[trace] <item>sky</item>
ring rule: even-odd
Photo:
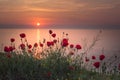
[[[38,27],[44,27],[64,28],[62,27],[71,28],[97,28],[101,27],[106,28],[120,28],[120,0],[0,0],[0,28],[6,28],[8,27],[13,28],[11,27],[20,28],[26,28],[32,26],[37,27],[35,23],[40,22],[41,25]]]

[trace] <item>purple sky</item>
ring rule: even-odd
[[[64,27],[69,28],[85,28],[97,28],[101,27],[108,28],[119,28],[120,26],[120,0],[14,0],[0,0],[0,28],[7,27],[22,27],[26,28],[25,26],[27,25],[32,26],[36,26],[36,22],[40,22],[42,27],[53,27],[60,28]]]

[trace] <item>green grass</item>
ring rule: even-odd
[[[76,64],[72,64],[69,58],[69,57],[62,56],[58,53],[54,53],[56,52],[52,53],[48,56],[46,58],[40,59],[33,58],[32,56],[24,55],[18,55],[14,53],[11,53],[11,57],[10,58],[5,55],[8,53],[0,53],[0,80],[118,80],[120,79],[120,75],[110,75],[100,74],[96,72],[87,71],[86,69],[82,68],[78,65]]]

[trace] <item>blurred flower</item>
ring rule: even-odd
[[[24,50],[25,48],[25,44],[20,44],[21,49]]]
[[[53,42],[56,43],[57,41],[58,40],[54,39]]]
[[[120,70],[120,62],[118,65],[118,70]]]
[[[81,49],[81,47],[78,43],[76,46],[76,49]]]
[[[38,47],[38,44],[36,43],[35,42],[34,47]]]
[[[51,30],[49,30],[49,34],[52,34],[54,32]]]
[[[70,48],[73,48],[75,46],[72,44],[70,44]]]
[[[30,50],[32,47],[32,45],[29,44],[28,47]]]
[[[9,46],[9,50],[12,52],[14,49],[12,46]]]
[[[99,68],[100,66],[100,62],[96,62],[92,65],[96,68]]]
[[[69,66],[70,71],[71,70],[75,70],[75,67],[73,66]]]
[[[11,58],[11,54],[9,53],[8,53],[5,55],[9,58]]]
[[[85,56],[85,61],[88,62],[90,60],[86,57]]]
[[[11,38],[10,41],[13,42],[16,40],[13,38]]]
[[[5,46],[4,49],[5,52],[10,52],[10,50],[8,46]]]
[[[47,44],[48,47],[51,46],[51,42],[48,41]]]
[[[51,77],[52,73],[51,75],[51,72],[48,72],[47,75],[47,77]]]
[[[40,43],[40,47],[43,47],[43,45],[44,44]]]
[[[25,38],[26,37],[25,33],[21,33],[20,36],[21,38]]]
[[[92,56],[93,61],[95,59],[97,58],[94,56]]]
[[[101,61],[105,58],[105,55],[100,55],[99,58]]]
[[[56,36],[55,32],[54,34],[53,32],[52,37],[55,38]]]
[[[70,55],[74,55],[74,52],[70,51],[69,54]]]
[[[69,39],[64,38],[62,41],[62,47],[67,47],[69,45],[68,40]]]

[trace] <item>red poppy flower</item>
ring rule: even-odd
[[[14,49],[12,46],[9,46],[9,50],[12,52]]]
[[[4,49],[5,52],[10,52],[10,50],[8,46],[5,46]]]
[[[47,44],[48,47],[51,46],[51,42],[48,41]]]
[[[69,52],[69,55],[74,55],[74,52],[70,51],[72,52]]]
[[[50,42],[52,47],[53,45],[54,47],[54,42],[53,41]]]
[[[57,40],[55,39],[52,41],[55,43],[57,43]]]
[[[6,54],[7,58],[11,58],[11,54],[9,53]]]
[[[30,50],[32,47],[32,45],[29,44],[28,47]]]
[[[78,43],[76,46],[76,49],[81,49],[81,47]]]
[[[118,65],[118,70],[120,70],[120,62]]]
[[[54,32],[51,30],[49,30],[49,34],[52,34]]]
[[[96,62],[92,65],[96,68],[99,68],[100,66],[100,62]]]
[[[44,44],[40,43],[40,47],[43,47],[43,45]]]
[[[35,42],[34,47],[38,47],[38,44],[36,43]]]
[[[13,42],[16,40],[13,38],[11,38],[10,41]]]
[[[52,37],[55,38],[56,36],[55,32],[54,34],[53,32]]]
[[[105,58],[105,55],[100,55],[99,58],[101,61]]]
[[[21,38],[25,38],[26,37],[25,33],[21,33],[20,36]]]
[[[48,72],[47,75],[47,77],[51,77],[52,73],[51,75],[51,72]]]
[[[21,44],[20,46],[23,51],[25,48],[25,44]]]
[[[90,60],[86,57],[85,56],[85,61],[88,62]]]
[[[96,59],[96,57],[94,56],[92,56],[92,59]]]
[[[71,70],[75,70],[75,67],[73,66],[69,66],[70,71]]]
[[[73,48],[75,46],[72,44],[71,43],[70,48]]]
[[[69,45],[68,40],[69,39],[64,38],[62,41],[62,47],[67,47]]]

